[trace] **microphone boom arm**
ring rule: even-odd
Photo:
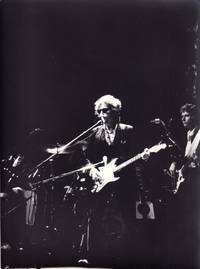
[[[95,127],[103,121],[100,120],[86,130],[84,131],[76,137],[69,142],[63,146],[61,148],[63,152],[68,146],[69,146],[75,142],[84,135],[90,131]],[[55,153],[54,153],[44,160],[35,166],[31,171],[29,175],[32,173],[42,165],[51,159],[59,153],[57,152]]]
[[[183,152],[180,146],[170,137],[171,133],[170,132],[166,126],[166,125],[163,120],[160,120],[160,122],[165,130],[165,134],[166,136],[173,145],[173,146],[177,147],[177,148],[182,155],[183,153]]]

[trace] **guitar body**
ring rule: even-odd
[[[116,167],[116,162],[118,159],[119,158],[114,158],[116,159],[113,159],[106,165],[102,167],[99,167],[99,174],[100,178],[96,179],[95,180],[95,185],[92,192],[98,192],[102,190],[108,183],[117,181],[118,179],[119,181],[119,177],[115,177],[114,174]]]
[[[186,181],[187,181],[194,177],[190,175],[193,173],[194,173],[194,172],[197,167],[195,162],[196,161],[192,159],[188,159],[184,165],[182,165],[182,166],[178,171],[177,169],[177,174],[176,187],[174,191],[174,194],[175,192],[176,194],[179,189],[181,184]]]

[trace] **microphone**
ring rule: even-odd
[[[105,119],[102,117],[100,117],[101,124],[105,124]]]
[[[161,124],[168,133],[168,131],[166,125],[164,121],[158,118],[155,119],[150,121],[150,123],[159,124]]]
[[[161,119],[157,118],[152,120],[151,119],[150,123],[159,124],[162,122]]]

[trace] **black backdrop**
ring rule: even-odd
[[[30,131],[36,128],[44,129],[46,137],[43,142],[47,144],[63,143],[67,142],[96,122],[93,111],[93,103],[99,96],[110,93],[121,99],[123,107],[122,116],[125,123],[133,124],[139,135],[141,145],[148,146],[153,141],[159,141],[161,132],[160,126],[149,123],[151,119],[160,118],[166,122],[174,138],[180,141],[183,137],[183,131],[179,119],[179,107],[185,102],[198,101],[198,80],[197,74],[199,53],[198,49],[199,41],[198,37],[199,7],[198,1],[183,1],[153,0],[149,1],[113,0],[59,0],[55,1],[45,0],[9,0],[0,2],[1,12],[1,65],[2,69],[1,86],[1,154],[6,158],[15,151],[23,152],[27,145],[27,136]],[[153,237],[148,243],[154,245],[157,237],[159,251],[162,252],[162,242],[166,241],[170,228],[166,227],[164,222],[164,234],[162,229],[148,232],[143,234],[144,245],[148,244],[145,238]],[[157,159],[152,169],[154,178],[154,167],[166,168],[166,163],[158,164]],[[176,247],[166,243],[166,249],[174,251]],[[6,229],[11,236],[15,233],[15,229]],[[164,256],[160,256],[161,261],[167,254],[163,250]]]
[[[1,2],[2,22],[2,50],[3,54],[2,69],[2,105],[3,149],[5,155],[13,151],[16,145],[20,146],[24,142],[24,138],[30,130],[38,127],[46,130],[51,137],[53,142],[66,142],[94,123],[93,102],[102,95],[109,93],[114,95],[122,100],[123,108],[123,121],[138,126],[143,125],[142,130],[147,131],[148,124],[150,119],[159,117],[166,121],[173,116],[175,129],[177,125],[177,117],[180,105],[187,100],[191,101],[193,97],[193,89],[195,85],[194,70],[197,53],[195,49],[197,37],[198,6],[196,1],[89,1],[78,0],[72,1],[33,1],[9,0]]]

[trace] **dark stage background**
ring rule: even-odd
[[[172,117],[177,120],[180,105],[186,100],[192,101],[196,95],[197,79],[195,78],[198,40],[197,36],[199,15],[198,2],[192,1],[78,1],[30,1],[10,0],[1,2],[2,22],[2,49],[3,53],[2,70],[2,120],[3,148],[4,156],[11,152],[17,144],[19,148],[24,142],[24,138],[30,130],[38,127],[46,130],[53,143],[65,143],[97,121],[93,115],[93,102],[102,95],[109,93],[114,95],[122,100],[123,108],[123,121],[132,124],[138,128],[142,126],[142,130],[147,130],[150,119],[158,117],[166,121]],[[176,132],[177,122],[172,126],[173,131]]]
[[[43,146],[52,146],[58,143],[66,143],[96,122],[93,109],[93,104],[96,99],[105,94],[111,94],[118,98],[122,101],[122,122],[133,125],[138,135],[137,143],[142,149],[160,141],[163,130],[161,126],[149,123],[152,119],[159,118],[163,120],[171,132],[172,137],[182,146],[184,142],[184,135],[179,116],[179,108],[185,102],[197,102],[199,83],[198,79],[199,37],[199,1],[181,1],[153,0],[149,1],[107,0],[59,0],[55,1],[45,0],[8,0],[0,2],[1,12],[1,65],[2,69],[1,86],[1,158],[8,158],[11,154],[24,152],[27,146],[29,132],[36,128],[44,129]],[[160,264],[171,246],[167,242],[168,230],[164,217],[161,230],[155,226],[153,234],[150,226],[141,228],[144,246],[148,245],[154,246],[155,237],[158,243],[154,249],[156,258],[163,251],[161,243],[165,242],[166,253],[160,256]],[[155,167],[166,168],[167,164],[160,160],[150,167],[152,179]],[[160,199],[160,193],[156,198]]]

